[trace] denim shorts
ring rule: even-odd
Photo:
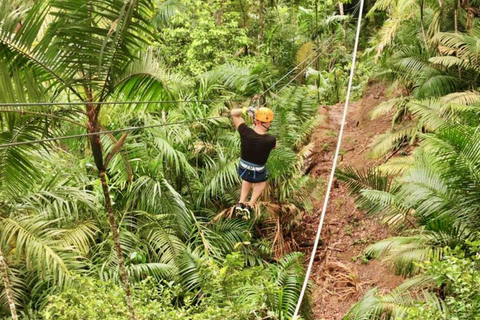
[[[266,181],[268,178],[268,173],[267,169],[265,165],[261,166],[241,159],[238,166],[238,173],[241,179],[251,183],[257,183]]]

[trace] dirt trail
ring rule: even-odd
[[[315,320],[340,320],[354,303],[367,291],[373,287],[377,287],[382,291],[387,292],[401,283],[402,279],[392,274],[383,262],[362,260],[362,253],[365,247],[374,242],[391,235],[391,231],[385,226],[356,209],[353,198],[349,196],[345,186],[336,181],[332,190],[321,238],[322,244],[317,251],[311,279],[317,284],[313,291]],[[370,150],[368,146],[376,135],[384,132],[390,127],[390,119],[387,117],[369,121],[369,112],[381,102],[387,100],[384,95],[385,87],[381,84],[374,84],[366,90],[361,101],[350,103],[342,145],[342,155],[339,160],[339,167],[349,165],[360,168],[374,165],[378,160],[368,158]],[[328,118],[324,125],[316,129],[312,137],[315,147],[311,157],[310,174],[323,178],[327,183],[330,172],[343,110],[344,103],[322,108],[318,111]],[[310,257],[323,203],[318,201],[315,208],[320,208],[315,215],[304,217],[296,238],[299,243],[310,245],[299,249]]]

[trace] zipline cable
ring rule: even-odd
[[[286,88],[287,88],[289,84],[290,84],[295,80],[312,64],[320,57],[316,57],[310,62],[293,78],[278,91],[277,92],[275,97],[278,97],[278,94]],[[310,56],[317,52],[321,48],[317,48]],[[269,102],[266,102],[260,107],[264,107]],[[304,62],[308,59],[308,57],[302,61],[299,65]],[[291,70],[293,71],[295,68]]]
[[[26,141],[10,143],[0,145],[0,149],[5,148],[23,145],[55,141],[77,138],[114,133],[128,132],[131,131],[163,127],[174,125],[182,125],[192,123],[199,121],[214,120],[232,117],[229,115],[227,116],[219,116],[204,118],[199,118],[177,122],[163,124],[159,124],[143,126],[131,127],[119,129],[89,133],[48,138],[43,139]]]
[[[320,50],[320,48],[317,48],[308,56],[302,61],[299,63],[281,78],[264,91],[261,95],[263,96],[264,95],[272,89],[279,83],[294,71],[301,65],[306,61],[312,56]]]
[[[364,1],[365,0],[360,0],[360,7],[354,48],[351,69],[343,115],[336,150],[333,163],[325,198],[323,205],[321,216],[316,236],[309,263],[302,288],[296,308],[292,319],[297,320],[298,315],[308,283],[321,234],[328,203],[333,182],[341,145],[346,119],[351,90],[355,68],[356,59],[361,25]]]
[[[238,102],[246,100],[244,99],[212,99],[210,100],[183,100],[161,101],[117,101],[107,102],[109,101],[101,102],[91,102],[92,105],[115,105],[138,104],[157,104],[190,103],[215,102]],[[90,102],[38,102],[36,103],[0,103],[0,107],[25,107],[48,106],[69,106],[84,105]]]
[[[55,141],[64,140],[74,138],[86,137],[96,135],[101,135],[111,133],[117,133],[158,127],[174,125],[180,125],[190,123],[197,121],[225,118],[231,116],[230,115],[226,116],[220,116],[205,118],[200,118],[178,122],[173,123],[161,124],[146,126],[132,127],[120,129],[90,133],[56,137],[34,140],[19,142],[9,143],[0,145],[0,149],[9,147],[32,144]],[[283,90],[309,67],[317,59],[314,59],[309,63],[301,70],[299,74],[292,79],[277,92],[281,92]],[[146,102],[134,101],[127,102],[111,102],[117,104],[138,103],[139,104]],[[59,105],[56,103],[44,102],[42,103],[33,103],[36,105]],[[5,106],[10,106],[13,104],[4,103],[0,103],[0,107]],[[72,102],[71,104],[83,105],[85,103],[79,102]],[[159,103],[159,101],[147,101],[147,103]],[[198,101],[214,101],[212,100],[195,100]],[[30,106],[32,104],[25,103],[24,105]],[[109,104],[109,102],[103,102],[103,104]],[[225,101],[235,101],[233,100],[222,100]],[[182,101],[185,102],[193,102],[191,101]],[[238,101],[244,101],[243,99]],[[169,103],[175,102],[170,101]]]

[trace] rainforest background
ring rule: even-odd
[[[303,281],[305,256],[298,252],[294,232],[304,217],[314,214],[313,202],[322,200],[325,182],[306,173],[305,161],[312,151],[311,133],[324,120],[317,107],[344,102],[352,56],[359,2],[232,0],[189,1],[53,0],[0,1],[0,101],[0,145],[89,132],[89,137],[0,148],[0,317],[10,319],[291,319]],[[480,145],[479,119],[480,33],[478,0],[379,0],[366,2],[352,98],[360,100],[363,90],[371,83],[384,81],[392,98],[375,109],[371,116],[392,115],[392,128],[373,142],[370,156],[390,159],[383,165],[364,171],[345,166],[336,173],[358,200],[358,206],[392,226],[398,235],[367,247],[364,257],[386,259],[407,281],[386,296],[373,289],[346,314],[346,319],[480,319],[478,234]],[[218,118],[232,108],[247,106],[257,93],[276,113],[272,131],[279,141],[269,160],[270,183],[251,218],[237,217],[229,210],[237,202],[240,182],[236,172],[240,141],[228,118]],[[308,293],[301,311],[303,319],[312,319],[312,298]],[[163,124],[167,126],[96,135],[101,131]],[[165,103],[104,104],[115,101],[161,101]],[[17,106],[13,103],[58,102],[56,105]]]

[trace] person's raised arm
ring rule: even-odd
[[[236,129],[243,123],[245,122],[242,117],[243,110],[241,109],[232,109],[231,112],[233,123]]]

